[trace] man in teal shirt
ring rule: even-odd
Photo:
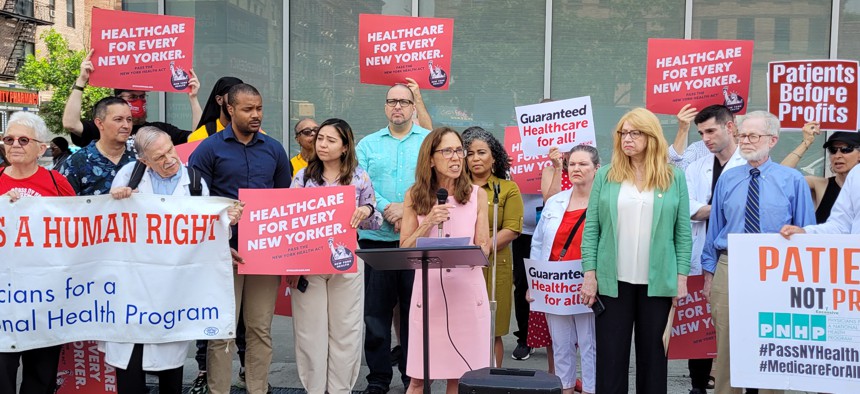
[[[406,85],[396,84],[388,90],[384,108],[389,122],[388,126],[362,139],[357,146],[359,165],[367,171],[373,183],[377,202],[376,209],[382,212],[385,220],[379,230],[359,230],[359,245],[361,249],[384,248],[395,248],[399,246],[399,233],[403,210],[403,203],[407,190],[414,183],[416,162],[420,146],[429,132],[412,121],[415,110],[415,95]],[[404,385],[408,387],[409,378],[405,373],[408,337],[408,320],[414,274],[413,270],[378,271],[366,264],[365,269],[365,357],[370,371],[367,377],[368,384],[366,393],[387,393],[393,376],[390,357],[392,316],[394,307],[399,301],[402,356],[398,365]]]

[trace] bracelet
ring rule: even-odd
[[[788,154],[792,154],[798,157],[798,159],[802,159],[802,156],[793,151]]]
[[[75,83],[72,88],[74,90],[78,90],[82,92],[84,91],[85,87],[80,86]]]
[[[369,217],[373,215],[375,211],[375,209],[373,205],[371,204],[366,204],[364,205],[370,208],[370,212],[368,216]]]

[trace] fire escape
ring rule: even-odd
[[[18,70],[24,62],[26,56],[34,47],[36,40],[36,26],[53,25],[54,15],[53,1],[43,0],[2,0],[2,6],[0,10],[0,80],[13,80]]]

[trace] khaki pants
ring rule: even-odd
[[[730,382],[730,354],[729,317],[728,258],[724,253],[719,259],[713,280],[710,294],[711,312],[715,325],[717,337],[717,352],[714,394],[743,394],[743,389],[731,387]],[[785,393],[781,390],[760,389],[759,394],[772,394]]]
[[[246,373],[247,393],[252,394],[267,394],[268,375],[272,357],[272,347],[271,328],[276,298],[280,280],[280,276],[252,275],[239,275],[234,267],[234,288],[236,300],[236,313],[242,306],[246,333]],[[229,394],[232,377],[232,346],[235,340],[209,340],[207,356],[208,386],[212,394]]]
[[[303,293],[296,290],[291,291],[296,358],[300,380],[308,393],[324,393],[335,394],[350,393],[358,378],[362,352],[364,293],[363,261],[357,260],[358,272],[353,274],[313,275],[304,276],[308,281],[307,291]]]

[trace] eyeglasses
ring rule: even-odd
[[[762,137],[773,137],[772,135],[752,134],[736,134],[736,139],[737,137],[738,142],[742,142],[746,139],[748,139],[750,143],[755,144],[759,142]]]
[[[458,157],[462,159],[466,156],[466,154],[465,150],[461,147],[459,148],[454,149],[452,148],[448,148],[436,150],[433,152],[436,153],[441,152],[444,158],[448,159],[452,158],[455,153]]]
[[[386,103],[387,106],[392,107],[396,107],[398,103],[399,104],[403,107],[407,107],[413,105],[413,103],[411,100],[403,99],[387,99],[385,103]]]
[[[849,146],[839,147],[831,146],[826,149],[831,153],[829,154],[835,154],[838,152],[840,152],[844,154],[849,154],[853,152],[858,147],[853,146]]]
[[[118,97],[126,101],[138,100],[138,99],[142,100],[146,100],[146,93],[142,93],[144,94],[137,94],[139,95],[131,94],[122,94]]]
[[[637,130],[633,130],[629,131],[618,131],[619,136],[621,140],[622,140],[629,136],[631,139],[636,140],[641,137],[643,133],[641,131]]]
[[[307,128],[297,131],[297,135],[300,134],[306,136],[315,136],[318,132],[319,128]]]
[[[43,142],[38,140],[24,136],[16,138],[11,136],[6,136],[2,138],[3,143],[8,146],[12,146],[16,140],[18,142],[19,146],[23,147],[28,145],[32,141],[39,142]]]

